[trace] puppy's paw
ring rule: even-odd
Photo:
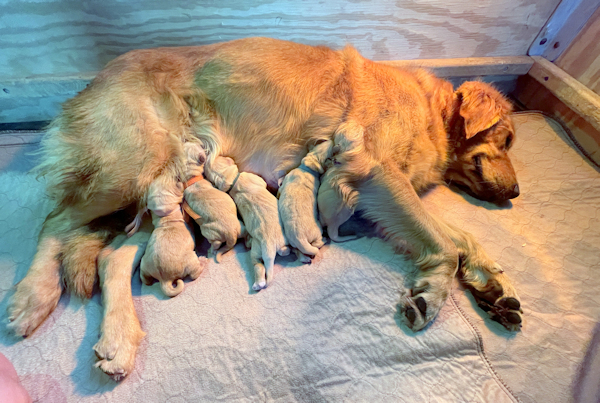
[[[253,291],[258,291],[266,288],[267,286],[266,270],[264,265],[260,263],[256,263],[254,266],[255,274],[255,281],[252,287]]]
[[[507,329],[511,331],[519,331],[522,325],[522,313],[521,304],[516,294],[512,292],[512,287],[503,287],[497,279],[491,278],[484,289],[478,290],[469,286],[470,290],[478,305],[483,311],[487,312],[491,319],[501,324]]]
[[[25,277],[16,287],[16,291],[12,297],[8,309],[8,317],[9,323],[7,327],[13,331],[18,336],[27,337],[33,333],[55,309],[59,301],[62,290],[58,282],[44,282],[32,277]]]
[[[417,282],[415,286],[408,294],[400,304],[402,314],[405,324],[414,331],[418,331],[422,329],[434,319],[446,301],[449,292],[450,282],[446,280],[431,282],[426,279],[422,279]]]

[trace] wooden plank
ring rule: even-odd
[[[600,96],[589,89],[557,66],[542,57],[534,56],[534,63],[528,74],[549,90],[568,107],[584,119],[597,130],[600,131]]]
[[[527,74],[533,64],[533,60],[527,56],[513,56],[511,57],[480,57],[466,58],[444,59],[423,59],[413,60],[383,61],[379,62],[384,64],[399,68],[412,68],[419,67],[428,69],[440,77],[460,77],[500,75],[522,75]]]
[[[597,0],[562,0],[546,24],[532,43],[528,53],[531,56],[542,56],[551,61],[555,61],[569,45],[577,35],[600,4]]]
[[[600,164],[600,132],[578,113],[569,108],[546,87],[531,76],[527,75],[519,78],[517,82],[516,89],[511,94],[524,105],[527,109],[542,111],[563,122],[569,129],[576,140],[595,163]]]
[[[564,70],[590,89],[600,96],[600,8],[598,8],[568,48],[555,62],[556,65]]]
[[[47,74],[52,75],[99,71],[109,60],[132,49],[166,46],[200,45],[250,36],[265,36],[311,44],[323,44],[339,48],[351,43],[367,58],[377,60],[525,55],[529,46],[561,0],[454,0],[421,0],[407,1],[385,0],[312,0],[196,1],[174,0],[113,0],[91,1],[51,0],[2,0],[0,4],[0,78],[16,78]]]

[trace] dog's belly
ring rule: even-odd
[[[306,155],[307,151],[306,147],[302,144],[298,144],[290,140],[285,142],[287,136],[281,136],[275,144],[271,141],[256,141],[260,139],[249,139],[243,136],[234,136],[231,140],[226,142],[231,145],[222,150],[222,154],[233,158],[241,172],[250,172],[258,175],[264,179],[270,188],[277,189],[279,186],[279,181],[290,171],[300,165],[301,159]]]

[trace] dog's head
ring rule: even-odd
[[[233,159],[228,157],[217,156],[214,160],[208,170],[205,171],[207,179],[212,182],[215,187],[223,191],[227,191],[231,186],[238,174],[238,168]]]
[[[510,103],[496,90],[489,85],[481,82],[466,82],[455,92],[456,104],[453,129],[450,135],[453,149],[445,176],[447,182],[460,188],[476,198],[487,201],[500,202],[517,197],[520,193],[514,169],[508,155],[514,139],[514,129],[510,114],[512,110]]]

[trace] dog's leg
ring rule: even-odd
[[[134,308],[131,287],[132,274],[142,258],[152,230],[151,226],[142,226],[139,231],[129,238],[125,235],[120,235],[114,239],[110,246],[106,247],[98,258],[100,283],[102,290],[102,299],[104,310],[104,315],[101,327],[101,337],[93,348],[99,360],[95,365],[117,382],[122,379],[133,371],[136,353],[140,342],[145,335],[142,330]]]
[[[493,320],[497,321],[510,330],[515,331],[520,329],[522,321],[521,315],[522,313],[520,301],[515,289],[507,275],[498,264],[493,261],[475,239],[473,235],[449,224],[441,223],[447,227],[447,232],[458,248],[461,259],[460,275],[462,283],[469,288],[480,308],[487,312]]]
[[[449,293],[453,279],[458,267],[458,250],[443,228],[425,209],[409,180],[392,161],[386,161],[372,168],[367,180],[362,181],[358,186],[359,193],[358,208],[364,212],[365,216],[378,224],[385,232],[391,241],[404,239],[411,245],[418,271],[413,288],[401,303],[401,308],[406,324],[415,331],[423,328],[435,317],[443,305]]]
[[[256,291],[266,288],[267,284],[266,277],[266,270],[262,260],[262,245],[257,241],[255,240],[251,242],[250,248],[251,260],[254,269],[255,279],[252,289]]]
[[[17,335],[26,337],[32,334],[51,313],[56,308],[63,288],[60,273],[60,255],[66,235],[96,218],[111,212],[110,208],[104,207],[98,204],[91,204],[87,206],[77,206],[56,209],[47,216],[39,236],[37,250],[27,274],[24,279],[17,284],[15,292],[8,307],[9,327]]]

